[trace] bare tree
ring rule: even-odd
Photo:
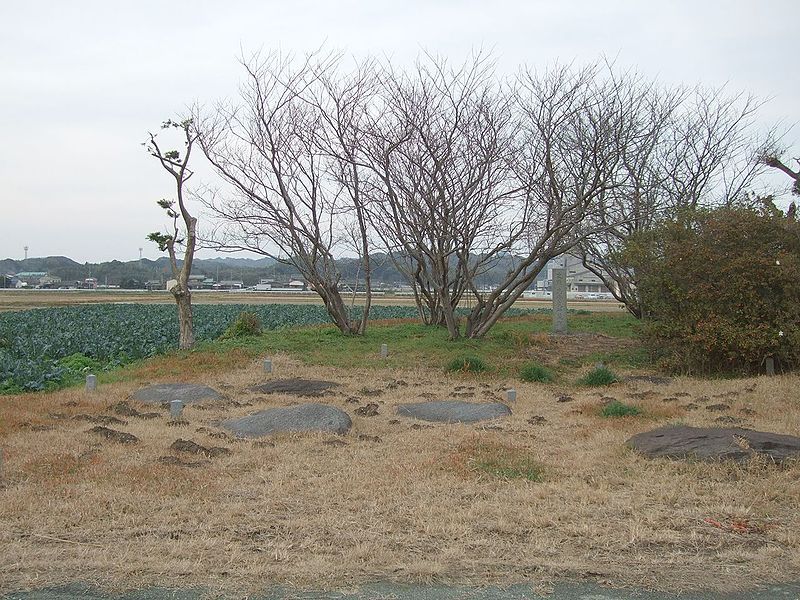
[[[601,211],[606,198],[619,184],[617,177],[622,148],[631,134],[632,114],[640,100],[638,94],[624,93],[612,82],[599,78],[597,65],[580,69],[559,66],[540,74],[526,69],[518,75],[516,99],[519,116],[516,126],[517,147],[512,163],[515,179],[525,192],[525,210],[519,212],[520,219],[506,239],[506,246],[515,259],[512,267],[497,287],[486,295],[476,294],[476,303],[467,318],[466,334],[471,337],[483,337],[532,283],[550,259],[569,251],[604,223],[591,223],[591,217]]]
[[[784,173],[792,179],[792,194],[796,195],[800,195],[800,168],[796,171],[792,170],[781,158],[778,152],[773,152],[766,153],[762,158],[763,162],[768,166]],[[793,160],[800,166],[800,158],[795,157]]]
[[[512,151],[510,96],[499,91],[490,57],[478,54],[462,65],[452,68],[443,60],[430,56],[423,57],[410,74],[399,73],[387,66],[381,76],[381,104],[374,114],[359,157],[374,175],[369,207],[371,220],[389,256],[413,288],[420,314],[425,322],[446,326],[452,340],[461,335],[455,308],[485,264],[486,253],[498,253],[496,239],[502,239],[508,213],[515,210],[514,197],[520,192],[513,187],[508,160]]]
[[[193,130],[191,119],[178,122],[169,120],[162,124],[162,130],[175,129],[181,130],[184,140],[184,150],[182,155],[178,150],[163,151],[158,143],[156,134],[150,133],[148,141],[144,143],[146,149],[175,180],[177,200],[177,211],[174,200],[161,199],[157,203],[172,220],[171,230],[166,233],[156,232],[150,234],[146,237],[157,244],[160,250],[168,253],[173,279],[169,288],[177,304],[179,324],[179,348],[184,349],[191,349],[195,342],[192,317],[191,292],[188,283],[197,242],[197,218],[191,215],[186,204],[186,183],[194,173],[188,167],[193,146],[198,136]],[[179,267],[177,253],[183,246],[183,258]]]
[[[343,333],[364,333],[370,302],[368,233],[361,192],[360,168],[351,159],[358,142],[356,122],[369,95],[371,72],[366,64],[346,76],[339,76],[340,57],[333,55],[311,55],[300,63],[274,53],[264,57],[256,55],[242,63],[246,73],[239,104],[220,104],[210,116],[197,116],[198,143],[216,171],[229,186],[230,195],[206,194],[205,204],[222,223],[215,236],[216,247],[222,250],[249,250],[293,265],[319,294],[333,322]],[[350,219],[357,224],[360,254],[365,262],[367,299],[363,316],[355,321],[339,290],[341,275],[337,268],[335,253],[343,247],[342,226]]]
[[[628,74],[616,86],[640,91],[643,97],[634,116],[632,132],[622,147],[617,179],[621,183],[607,194],[603,209],[594,216],[595,233],[583,240],[579,248],[584,266],[600,278],[611,292],[637,319],[644,313],[637,290],[636,275],[620,252],[632,236],[650,231],[663,220],[674,218],[682,211],[703,206],[730,205],[748,201],[747,189],[762,170],[758,160],[761,143],[751,134],[752,119],[760,104],[755,98],[742,95],[726,96],[723,90],[692,90],[659,88]]]

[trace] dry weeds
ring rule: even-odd
[[[103,386],[94,394],[77,390],[0,398],[0,443],[6,456],[0,494],[0,592],[78,580],[115,587],[199,585],[222,590],[260,589],[267,583],[320,587],[348,587],[372,580],[490,583],[539,582],[572,576],[677,590],[700,587],[741,588],[759,582],[800,578],[800,464],[778,467],[760,462],[744,466],[646,460],[623,448],[628,436],[671,421],[709,427],[720,415],[742,420],[743,426],[800,435],[800,404],[796,396],[797,376],[727,381],[676,379],[669,384],[623,383],[600,390],[515,382],[519,397],[512,418],[487,425],[422,425],[395,416],[392,405],[428,397],[446,399],[455,390],[476,400],[499,398],[509,381],[451,376],[428,370],[347,372],[309,367],[281,356],[273,358],[276,376],[329,379],[343,385],[321,399],[349,412],[354,430],[334,445],[329,435],[283,436],[266,443],[234,440],[218,432],[216,421],[298,401],[290,396],[263,396],[246,390],[265,378],[258,363],[224,374],[183,377],[215,386],[230,398],[221,405],[187,406],[185,426],[170,427],[166,409],[158,420],[119,416],[127,423],[107,425],[140,438],[138,445],[115,444],[87,432],[94,425],[83,416],[112,415],[111,406],[126,399],[135,386],[129,383]],[[468,467],[476,449],[496,448],[542,465],[542,482],[495,476]],[[595,409],[610,396],[644,408],[646,417],[605,419]],[[225,446],[232,453],[211,458],[177,453],[169,448],[179,438],[207,447]],[[355,409],[371,402],[378,405],[377,416],[359,417]],[[718,413],[705,407],[722,403],[731,407]],[[575,401],[557,402],[560,395],[571,395]],[[363,390],[385,390],[365,398]]]

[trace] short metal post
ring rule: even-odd
[[[183,406],[184,406],[182,401],[178,399],[170,401],[170,415],[172,419],[176,420],[181,418],[182,414]]]
[[[266,358],[268,359],[264,359],[263,364],[263,371],[266,373],[272,373],[272,363],[271,359]]]
[[[89,392],[95,391],[97,387],[97,377],[93,374],[88,374],[86,377],[86,384],[85,389]]]
[[[775,376],[775,367],[774,358],[770,356],[765,358],[766,374],[769,376]]]
[[[388,356],[388,345],[384,343],[384,344],[381,345],[380,354],[381,358],[387,358]]]
[[[517,397],[517,393],[515,389],[507,389],[506,392],[506,398],[509,403],[513,403],[516,402]]]

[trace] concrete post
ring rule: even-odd
[[[382,344],[380,350],[380,354],[381,358],[387,358],[388,356],[388,345],[386,344]]]
[[[775,367],[774,358],[770,356],[771,357],[766,357],[765,361],[766,373],[769,376],[775,376]]]
[[[552,268],[552,289],[553,333],[558,334],[562,334],[567,333],[567,301],[566,268]]]
[[[272,363],[271,359],[264,359],[263,364],[263,371],[266,373],[272,373]]]
[[[170,401],[170,415],[172,419],[176,420],[181,418],[182,414],[183,406],[183,402],[178,399]]]
[[[506,390],[506,398],[509,403],[515,403],[517,398],[517,393],[515,389],[510,389]]]
[[[96,376],[92,374],[88,374],[86,377],[86,384],[85,389],[89,392],[95,391],[97,386],[97,380]]]

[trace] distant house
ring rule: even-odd
[[[62,283],[62,278],[50,275],[45,275],[39,279],[39,286],[43,288],[57,288]]]
[[[16,287],[32,287],[36,286],[40,284],[40,279],[47,276],[49,274],[46,272],[18,272],[15,276],[18,281],[23,285],[19,285]]]
[[[145,283],[145,287],[148,291],[163,290],[166,288],[164,282],[157,280],[151,280],[146,282]]]
[[[199,289],[203,287],[204,280],[206,279],[204,275],[190,275],[188,278],[188,287],[191,289]]]
[[[7,288],[12,288],[16,287],[17,280],[13,275],[7,274],[9,275],[0,275],[0,288],[6,289]]]
[[[609,290],[601,278],[583,266],[582,259],[571,255],[565,254],[550,261],[546,268],[546,278],[537,280],[536,289],[540,291],[552,291],[552,269],[562,267],[567,269],[567,291],[571,293],[586,293],[611,294]]]
[[[214,289],[225,290],[232,290],[243,289],[244,285],[243,281],[239,280],[225,280],[213,285]]]

